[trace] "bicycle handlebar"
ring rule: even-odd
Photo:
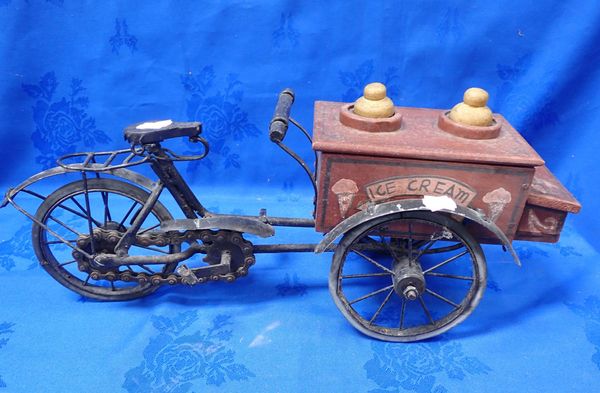
[[[288,128],[291,107],[294,101],[294,93],[291,89],[287,88],[280,93],[273,117],[270,123],[269,132],[269,136],[271,141],[279,143],[284,139]]]

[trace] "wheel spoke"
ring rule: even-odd
[[[60,204],[57,206],[71,213],[87,220],[89,218],[86,213],[81,213],[77,211],[76,210],[62,204]],[[98,223],[95,225],[101,224],[96,222],[94,223]]]
[[[85,205],[88,217],[88,226],[90,239],[90,243],[92,254],[95,254],[95,245],[93,233],[93,229],[91,216],[91,212],[89,196],[88,181],[86,173],[82,172],[83,183],[84,187]]]
[[[413,248],[412,229],[412,221],[409,221],[408,225],[409,237],[408,243],[409,249],[409,260],[412,261],[413,259]]]
[[[384,237],[380,233],[380,239],[381,243],[383,243],[385,248],[386,248],[393,258],[395,260],[399,260],[399,258],[396,253],[388,242],[386,242]]]
[[[431,239],[424,248],[420,249],[417,255],[414,260],[418,260],[421,256],[433,246],[439,239],[435,238],[436,239]]]
[[[437,248],[428,250],[425,254],[433,254],[442,253],[459,250],[465,246],[463,243],[456,243],[455,245]]]
[[[370,325],[374,322],[390,299],[394,291],[393,287],[389,292],[384,300],[376,311],[375,313],[369,321],[369,325]]]
[[[423,270],[423,274],[426,274],[434,270],[451,262],[459,258],[468,253],[468,250],[466,250],[461,253],[449,258],[442,262],[424,271]]]
[[[141,268],[145,270],[151,274],[155,274],[155,272],[153,270],[142,264],[139,264],[141,265],[137,265]]]
[[[443,296],[429,289],[426,289],[426,292],[439,299],[451,305],[456,308],[460,308],[460,306]]]
[[[89,220],[91,219],[95,225],[99,227],[102,226],[102,223],[98,221],[91,216],[91,212],[86,211],[86,209],[76,200],[74,196],[70,198],[77,206],[83,213],[85,215],[81,217],[87,219],[85,220]]]
[[[91,276],[91,274],[88,274],[85,280],[83,285],[86,286],[87,286]]]
[[[115,285],[113,281],[110,281],[111,289],[112,291],[116,291]]]
[[[108,204],[108,193],[104,191],[101,193],[104,206],[104,225],[105,225],[109,222],[107,221],[112,221],[112,219]]]
[[[379,263],[366,255],[356,250],[352,249],[351,251],[352,251],[366,260],[377,267],[393,275],[395,275],[395,273],[391,270],[384,266]]]
[[[64,244],[64,242],[60,240],[55,240],[57,241],[44,241],[43,244],[48,245],[60,244]],[[75,243],[78,241],[76,240],[67,240],[67,242],[71,243]]]
[[[449,278],[463,280],[469,281],[473,281],[474,277],[458,275],[449,274],[443,273],[432,272],[428,272],[424,274],[431,276]]]
[[[405,314],[406,304],[406,300],[403,296],[402,300],[401,311],[399,326],[399,329],[402,330],[403,328]]]
[[[354,274],[344,275],[340,278],[345,279],[360,278],[369,277],[384,276],[388,276],[392,274],[392,273],[387,272],[384,272],[380,273],[374,273],[358,274]]]
[[[435,323],[428,308],[427,307],[422,297],[423,296],[419,296],[419,303],[420,303],[423,310],[432,325],[435,324]]]
[[[152,226],[139,232],[138,231],[138,236],[139,235],[143,234],[151,230],[158,228],[161,224],[159,223],[157,224]]]
[[[355,303],[359,302],[368,298],[374,296],[378,294],[386,291],[394,287],[392,286],[394,285],[390,285],[388,286],[375,291],[369,293],[348,303],[351,305]]]
[[[74,260],[70,260],[72,261],[65,262],[60,264],[59,266],[63,267],[64,266],[75,263],[76,261]]]
[[[119,227],[124,225],[125,222],[137,204],[137,201],[134,201],[132,205],[127,212],[123,218],[119,223]]]
[[[49,218],[62,226],[71,232],[80,237],[84,236],[64,223],[60,220],[56,218],[51,215]]]

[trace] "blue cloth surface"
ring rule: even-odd
[[[105,303],[87,300],[59,285],[40,267],[31,246],[31,223],[12,208],[0,210],[0,392],[199,392],[203,391],[262,392],[324,391],[389,392],[502,391],[591,392],[600,390],[600,300],[598,164],[600,109],[600,9],[595,1],[436,1],[359,2],[142,1],[114,2],[59,0],[0,0],[0,149],[0,186],[5,189],[54,164],[56,157],[70,152],[123,148],[122,129],[129,124],[156,119],[201,121],[212,150],[206,159],[179,166],[206,207],[221,213],[256,214],[264,206],[272,216],[310,217],[313,193],[300,168],[268,141],[267,128],[279,90],[291,86],[297,93],[292,115],[311,130],[314,100],[354,101],[365,84],[376,80],[387,84],[389,96],[400,106],[448,108],[461,100],[464,89],[477,85],[490,91],[489,107],[505,116],[546,161],[548,166],[584,205],[581,213],[568,219],[559,244],[514,242],[524,266],[519,270],[498,246],[484,246],[490,275],[485,297],[473,315],[453,330],[423,343],[399,344],[376,341],[359,334],[337,310],[326,287],[331,254],[261,254],[247,276],[232,284],[214,283],[192,287],[166,287],[145,298],[129,302]],[[322,237],[311,229],[283,230],[277,232],[276,242],[316,243]],[[304,157],[311,158],[311,147],[293,131],[285,141]],[[179,152],[194,152],[194,145],[175,140],[170,147]],[[177,213],[174,203],[166,197],[165,206]]]

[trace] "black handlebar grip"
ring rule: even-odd
[[[289,123],[289,118],[291,107],[294,101],[294,93],[291,89],[287,88],[280,93],[273,117],[270,123],[269,133],[270,140],[274,142],[281,142],[285,137]]]

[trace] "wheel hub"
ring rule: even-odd
[[[412,261],[407,257],[403,257],[394,262],[393,270],[395,274],[393,277],[393,283],[395,292],[406,300],[413,301],[420,297],[426,290],[425,280],[421,266],[417,261]]]

